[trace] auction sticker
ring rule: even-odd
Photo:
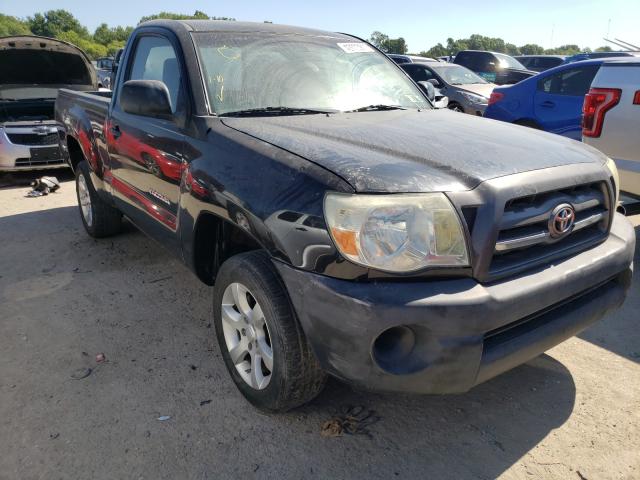
[[[365,43],[359,42],[354,42],[350,43],[336,43],[344,52],[349,53],[365,53],[374,52],[373,48],[369,45]]]

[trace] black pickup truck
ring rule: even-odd
[[[126,45],[111,94],[61,90],[55,106],[63,147],[76,174],[80,215],[88,233],[96,238],[117,234],[124,216],[183,260],[205,284],[213,285],[213,322],[226,365],[239,390],[258,408],[280,412],[308,402],[322,389],[327,373],[367,389],[421,393],[462,392],[532,358],[578,332],[622,304],[630,284],[635,238],[632,226],[616,210],[619,183],[615,166],[606,156],[578,142],[520,127],[433,108],[425,94],[395,63],[366,42],[348,35],[268,24],[210,21],[153,21],[139,25]]]

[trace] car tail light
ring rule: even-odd
[[[637,90],[634,95],[633,104],[638,105],[640,105],[640,90]]]
[[[605,113],[619,103],[622,90],[613,88],[591,88],[585,97],[582,112],[582,132],[584,136],[591,137],[598,137],[601,135]]]
[[[487,105],[491,105],[500,101],[504,98],[504,94],[499,92],[492,92],[491,94]]]

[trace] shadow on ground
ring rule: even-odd
[[[44,176],[51,176],[56,177],[60,181],[72,180],[74,178],[74,174],[70,168],[63,168],[61,169],[39,170],[16,172],[8,172],[4,173],[0,172],[0,188],[21,186],[22,187],[27,186],[37,178]]]
[[[226,371],[210,324],[211,294],[179,261],[131,227],[122,235],[98,241],[85,236],[76,207],[64,207],[0,218],[0,242],[5,246],[0,269],[0,299],[3,311],[0,333],[0,447],[0,470],[12,477],[38,477],[54,471],[62,477],[123,478],[219,478],[249,476],[268,478],[495,478],[517,462],[570,417],[576,397],[574,381],[564,366],[546,354],[465,394],[453,396],[415,396],[383,395],[354,390],[334,379],[313,403],[285,415],[265,415],[251,408],[236,390]],[[360,435],[327,438],[320,435],[320,425],[353,404],[375,412],[380,419]],[[93,368],[91,375],[79,381],[70,378],[80,368]],[[109,362],[98,367],[94,359],[97,352],[105,354]],[[156,419],[162,415],[172,417],[163,423]]]
[[[596,323],[579,335],[579,338],[583,339],[628,359],[640,363],[640,344],[638,335],[629,335],[629,332],[638,331],[638,312],[640,312],[640,274],[640,225],[634,229],[636,233],[636,247],[634,261],[634,278],[627,298],[621,309],[617,311],[615,315],[610,315],[601,321]]]

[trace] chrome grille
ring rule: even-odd
[[[57,132],[41,135],[33,133],[7,133],[7,137],[12,144],[33,146],[54,145],[58,143],[59,136]]]
[[[64,158],[54,159],[46,159],[38,160],[30,158],[18,158],[15,162],[15,167],[34,167],[56,165],[64,165],[65,163]]]
[[[607,189],[604,181],[512,199],[507,202],[501,219],[492,261],[489,270],[492,275],[542,261],[587,248],[605,238],[608,230],[610,213]],[[575,211],[575,221],[572,230],[567,234],[559,238],[553,238],[548,225],[555,207],[564,203],[571,205]]]

